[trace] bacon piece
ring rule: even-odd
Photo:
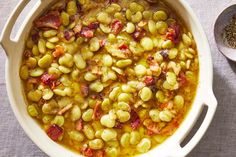
[[[74,32],[71,30],[65,30],[64,33],[64,37],[68,42],[70,40],[73,35],[74,37]]]
[[[36,45],[38,43],[39,37],[39,33],[38,32],[31,35],[32,42],[33,41]]]
[[[54,89],[61,84],[61,82],[57,80],[58,81],[53,81],[51,86],[49,87],[52,89]]]
[[[87,157],[93,157],[94,155],[94,150],[90,148],[83,148],[81,151],[82,154]]]
[[[166,69],[163,69],[161,72],[161,73],[158,78],[161,80],[167,79],[166,78],[166,72],[167,74]]]
[[[60,15],[59,11],[51,11],[46,14],[42,16],[38,19],[35,22],[35,26],[40,29],[40,28],[44,29],[47,28],[58,29],[62,22],[61,23]]]
[[[122,129],[123,127],[123,123],[122,123],[118,121],[117,121],[114,127],[116,129]]]
[[[168,59],[168,55],[169,51],[167,50],[162,50],[160,53],[165,61],[166,60]]]
[[[83,97],[87,97],[89,93],[89,86],[87,84],[83,83],[82,85],[81,83],[80,90],[81,88],[81,93]]]
[[[116,35],[122,30],[123,26],[124,25],[120,22],[122,21],[116,20],[114,20],[111,24],[111,28],[113,33]]]
[[[101,41],[100,39],[99,45],[100,43],[100,47],[104,47],[106,44],[106,39],[102,39]]]
[[[52,125],[48,128],[46,132],[47,134],[52,140],[57,141],[59,138],[63,133],[63,129],[57,125],[55,124]]]
[[[55,47],[55,51],[52,53],[53,57],[57,58],[58,57],[59,57],[64,54],[64,47],[60,45],[56,45]]]
[[[149,87],[153,93],[156,93],[158,90],[157,86],[154,84],[155,85],[150,85]]]
[[[103,100],[104,94],[102,93],[97,93],[99,94],[95,94],[91,95],[91,98],[94,99],[98,99]]]
[[[52,87],[56,84],[53,82],[57,82],[57,77],[56,76],[52,74],[44,73],[41,77],[41,81],[43,84],[43,85],[51,87]]]
[[[58,112],[58,115],[61,115],[67,111],[72,107],[72,103],[68,105],[67,105]]]
[[[140,126],[141,122],[141,121],[137,113],[137,112],[132,109],[130,114],[131,116],[130,122],[132,122],[130,124],[132,129],[135,130]]]
[[[25,50],[23,54],[24,56],[24,57],[28,58],[32,56],[32,52],[29,50]]]
[[[91,38],[95,35],[94,34],[93,30],[87,27],[83,27],[80,33],[80,35],[86,38]]]
[[[155,79],[151,76],[146,76],[144,82],[147,86],[151,86],[151,85],[155,84]]]
[[[180,26],[176,23],[171,25],[170,25],[167,31],[166,35],[166,39],[168,39],[175,43],[176,44],[180,43],[179,42],[180,34]]]
[[[154,57],[152,56],[148,56],[147,61],[148,64],[152,64],[154,60]]]
[[[76,130],[81,131],[83,128],[83,121],[84,120],[80,119],[76,121],[75,128]]]
[[[187,83],[187,79],[184,73],[182,71],[179,75],[178,81],[179,81],[180,86],[185,86]]]
[[[117,73],[118,80],[121,82],[126,83],[128,78],[127,74],[122,74],[124,75],[118,74]]]
[[[101,118],[101,114],[102,115],[100,106],[101,102],[99,100],[95,105],[92,117],[93,120],[97,120]]]
[[[150,119],[146,119],[143,123],[143,124],[147,129],[153,133],[158,134],[160,134],[160,129],[158,125],[159,124],[154,122]]]
[[[138,41],[142,40],[140,39],[143,38],[145,35],[146,34],[144,30],[140,29],[136,29],[136,31],[134,32],[132,36],[134,40],[138,42]]]
[[[99,22],[93,22],[89,24],[88,27],[88,28],[92,29],[96,29],[99,28]]]

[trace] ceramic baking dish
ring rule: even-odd
[[[192,32],[196,41],[199,54],[200,71],[199,76],[199,83],[196,96],[192,107],[187,116],[177,131],[161,145],[141,156],[157,157],[182,157],[187,155],[196,145],[202,137],[210,124],[215,112],[217,106],[217,102],[212,90],[213,71],[210,48],[207,39],[201,26],[195,14],[185,0],[166,0],[169,5],[176,10]],[[19,15],[28,3],[30,0],[20,0],[19,4],[18,4],[8,20],[1,36],[0,41],[7,54],[6,67],[5,71],[6,75],[6,83],[9,99],[14,113],[20,124],[26,133],[38,147],[51,157],[75,157],[82,156],[54,142],[48,137],[40,126],[28,115],[23,94],[23,89],[21,84],[21,80],[19,76],[19,69],[22,57],[25,42],[31,27],[34,19],[40,15],[46,7],[47,8],[54,0],[38,0],[31,8],[23,23],[19,28],[18,33],[14,39],[10,38],[11,31]],[[186,137],[201,113],[204,106],[208,107],[206,115],[200,127],[188,143],[183,148],[179,145]]]

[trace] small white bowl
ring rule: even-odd
[[[169,5],[176,10],[190,29],[194,36],[198,48],[200,69],[199,72],[199,83],[195,100],[189,113],[176,132],[162,144],[154,149],[145,154],[140,156],[157,157],[182,157],[187,155],[196,145],[202,137],[210,124],[215,112],[217,106],[217,102],[212,90],[213,70],[210,50],[208,42],[204,32],[196,16],[185,0],[166,0]],[[19,30],[16,39],[10,39],[10,35],[15,22],[20,13],[30,0],[21,0],[7,22],[0,39],[1,43],[7,54],[6,69],[6,82],[9,99],[14,113],[20,124],[26,133],[38,147],[50,156],[55,157],[76,157],[82,156],[54,142],[46,135],[44,131],[27,113],[21,81],[19,75],[19,69],[21,62],[25,42],[28,35],[34,19],[40,15],[46,7],[56,0],[39,0],[32,8]],[[196,133],[188,143],[182,148],[180,144],[188,134],[197,120],[204,106],[208,107],[207,113],[202,124]]]
[[[233,15],[235,15],[236,13],[236,4],[234,4],[225,9],[218,17],[215,23],[214,30],[214,34],[216,43],[218,48],[223,55],[229,59],[233,61],[236,61],[236,49],[231,48],[224,43],[223,39],[223,35],[222,35],[224,31],[225,26],[227,26],[230,22],[232,19]]]

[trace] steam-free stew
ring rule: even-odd
[[[190,108],[194,98],[198,81],[198,56],[195,42],[192,35],[172,10],[161,1],[151,4],[144,0],[67,0],[58,2],[52,6],[42,15],[34,21],[34,25],[27,40],[19,73],[22,80],[27,102],[27,108],[29,115],[36,119],[51,139],[86,156],[93,157],[121,157],[133,156],[147,152],[163,142],[167,138],[172,135],[179,126]]]

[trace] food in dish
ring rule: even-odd
[[[143,0],[132,1],[126,0],[70,0],[68,1],[61,1],[52,6],[41,16],[35,21],[26,44],[19,73],[23,83],[28,113],[37,120],[51,139],[86,156],[133,156],[147,152],[161,143],[175,132],[183,120],[190,108],[194,98],[198,82],[198,55],[193,37],[183,23],[169,7],[162,2],[151,4]]]

